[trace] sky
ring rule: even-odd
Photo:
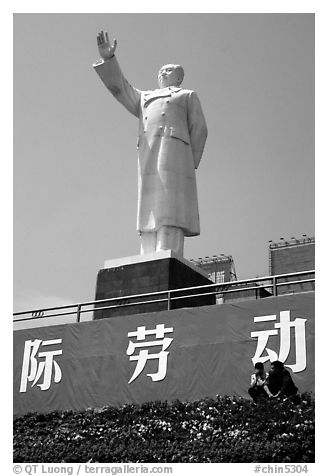
[[[105,88],[92,68],[92,63],[98,60],[96,37],[99,30],[108,30],[110,39],[118,40],[116,55],[126,78],[139,89],[157,88],[157,70],[165,63],[180,63],[185,69],[184,87],[195,90],[200,98],[209,133],[202,160],[197,173],[201,235],[185,239],[185,257],[189,259],[223,253],[233,256],[238,279],[269,275],[268,241],[314,234],[314,14],[304,14],[187,14],[88,14],[21,14],[14,14],[14,312],[92,300],[95,296],[96,277],[105,260],[139,254],[139,239],[136,230],[137,188],[137,156],[136,145],[138,120],[124,109]]]

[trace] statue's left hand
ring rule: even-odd
[[[108,36],[108,32],[104,33],[102,30],[98,35],[97,37],[97,41],[99,53],[101,57],[105,60],[107,60],[111,58],[114,54],[116,49],[117,43],[116,39],[114,39],[113,45],[111,45]]]

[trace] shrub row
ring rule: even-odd
[[[80,462],[119,463],[210,462],[284,462],[301,463],[314,462],[314,400],[309,394],[302,394],[300,403],[296,405],[289,401],[262,401],[256,406],[247,399],[232,397],[219,397],[215,400],[207,399],[192,402],[152,402],[139,405],[125,405],[121,407],[107,407],[77,412],[68,411],[43,414],[34,413],[19,417],[14,420],[14,462],[57,463]]]

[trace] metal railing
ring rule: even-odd
[[[37,309],[19,312],[15,312],[12,316],[26,316],[14,320],[14,322],[30,321],[35,319],[76,315],[76,322],[80,322],[82,314],[90,312],[94,313],[108,309],[112,309],[132,306],[167,302],[167,310],[171,310],[172,302],[182,299],[204,296],[222,296],[233,293],[251,291],[256,291],[256,298],[261,290],[271,290],[273,296],[278,296],[280,287],[293,286],[302,284],[315,282],[315,270],[299,272],[272,276],[260,277],[243,280],[209,284],[184,288],[118,297],[114,297],[100,300],[84,302],[61,306]],[[301,276],[304,279],[294,279],[288,282],[288,279]],[[313,277],[306,277],[306,275],[313,275]],[[107,305],[98,307],[102,303]],[[157,296],[157,299],[148,299]],[[66,310],[65,312],[52,312]],[[184,294],[177,296],[180,293]]]

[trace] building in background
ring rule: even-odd
[[[196,266],[200,268],[208,274],[209,279],[216,283],[220,283],[234,281],[237,279],[235,267],[234,262],[232,256],[228,255],[221,254],[220,256],[214,255],[210,257],[199,258],[196,260],[191,259],[190,261]]]
[[[229,255],[220,254],[219,256],[215,255],[211,257],[198,258],[197,260],[190,260],[193,264],[200,268],[207,273],[210,280],[217,284],[231,282],[231,285],[226,286],[222,289],[222,293],[217,293],[216,298],[216,304],[221,304],[233,301],[240,301],[257,299],[271,296],[271,293],[265,289],[261,288],[255,283],[245,284],[234,283],[237,279],[236,271],[233,258]],[[238,291],[242,286],[243,290]],[[253,289],[247,290],[248,287]]]
[[[315,270],[315,238],[303,235],[301,239],[297,239],[293,237],[288,241],[280,237],[280,241],[276,243],[272,241],[269,242],[269,275],[277,275]],[[308,291],[314,291],[314,282],[307,282],[309,283],[304,283],[282,286],[279,289],[279,294],[285,294]],[[285,281],[298,281],[298,276],[292,277],[284,278]],[[302,279],[306,279],[314,276],[310,273],[302,276]]]

